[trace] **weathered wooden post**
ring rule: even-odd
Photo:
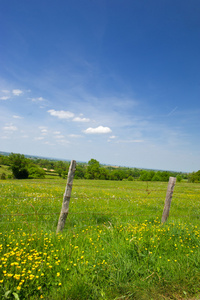
[[[57,227],[57,231],[56,232],[62,231],[65,225],[66,220],[68,215],[69,209],[69,204],[71,195],[73,180],[75,172],[76,166],[76,161],[74,160],[72,160],[69,169],[68,174],[67,183],[65,191],[63,198],[62,208],[61,211]]]
[[[161,223],[165,223],[166,222],[169,215],[170,208],[173,192],[176,181],[176,178],[174,177],[170,177],[169,180],[167,191],[165,203],[162,217]]]

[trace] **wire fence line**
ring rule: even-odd
[[[9,197],[2,195],[0,197],[0,201],[3,201],[8,198],[12,196],[14,201],[20,200],[18,204],[6,205],[1,205],[0,208],[3,208],[5,211],[11,207],[17,208],[16,212],[9,213],[5,212],[0,214],[0,223],[12,223],[16,222],[15,218],[19,220],[19,217],[26,219],[27,217],[27,222],[46,222],[50,220],[50,218],[43,221],[42,217],[39,220],[39,216],[57,216],[61,212],[56,210],[62,208],[57,206],[63,201],[60,197],[55,196],[47,195],[36,193],[29,194],[28,197],[26,194],[18,195],[15,193]],[[86,215],[84,216],[94,215],[126,217],[131,217],[135,219],[142,218],[158,218],[157,215],[161,216],[163,209],[164,202],[162,197],[163,204],[160,203],[152,207],[148,207],[148,215],[145,209],[145,214],[143,214],[143,209],[139,209],[139,207],[135,207],[133,213],[130,213],[130,202],[128,207],[122,208],[126,210],[120,213],[119,211],[113,210],[111,206],[108,212],[109,207],[106,207],[106,211],[87,211],[87,207],[85,211],[75,211],[76,207],[70,207],[69,214],[70,216],[75,215]],[[94,198],[97,200],[100,199],[104,201],[110,201],[121,200],[125,202],[129,200],[133,200],[132,197],[127,196],[123,197],[118,196],[113,193],[107,196],[103,195],[99,196],[90,197],[84,193],[80,193],[74,192],[70,201],[76,203],[75,200],[79,201],[86,200],[90,200],[94,201]],[[152,189],[148,186],[143,189],[130,189],[136,191],[142,192],[144,194],[134,200],[140,202],[149,198],[151,198],[151,193],[154,194],[154,192],[158,193],[166,193],[166,190],[162,189]],[[32,207],[33,212],[20,212],[22,206],[20,208],[20,201],[22,205],[23,204],[23,208],[27,209]],[[49,200],[49,205],[41,203],[40,207],[40,200]],[[57,211],[52,212],[41,212],[42,208],[44,211],[47,209],[52,209]],[[29,216],[34,216],[36,220],[28,220]],[[176,195],[185,193],[179,190],[180,191],[176,191]],[[37,207],[35,207],[32,201],[36,201]],[[154,200],[162,198],[159,197],[155,197],[153,194]],[[93,206],[88,209],[95,209],[95,207]],[[188,215],[184,215],[183,217],[188,217]],[[57,222],[57,218],[55,218],[55,222]],[[55,203],[57,204],[55,208]]]
[[[97,212],[93,211],[95,212],[73,212],[69,213],[71,212],[67,213],[72,215],[80,214],[89,215],[89,214],[106,215],[110,215],[127,216],[135,216],[135,214],[120,213],[116,212]],[[48,213],[39,213],[35,212],[37,213],[29,213],[13,214],[1,214],[0,217],[7,216],[13,217],[17,216],[21,216],[24,217],[22,216],[41,215],[56,215],[60,214],[60,212]],[[149,216],[147,215],[140,214],[140,218],[142,216]]]
[[[37,194],[35,196],[33,192],[33,195],[29,195],[29,196],[25,194],[24,196],[18,195],[15,194],[10,196],[16,196],[17,199],[32,198],[52,199],[60,199],[60,198],[49,195],[50,196],[44,196],[40,194],[41,195]],[[159,192],[166,193],[166,189],[150,189],[146,188],[148,189],[130,189],[133,191],[143,192],[145,194],[151,194],[151,192],[155,192],[157,193]],[[173,194],[184,194],[185,192],[180,190],[179,191],[175,190],[177,191]],[[0,198],[8,198],[8,196],[7,195],[3,195],[1,194]],[[81,193],[77,196],[82,196],[82,197],[86,196],[85,194],[81,194]],[[74,195],[72,195],[71,198],[76,198],[76,196]],[[187,192],[188,194],[189,192],[189,191]],[[129,188],[127,191],[128,192]],[[76,191],[75,194],[77,193]],[[62,197],[62,194],[61,195]]]

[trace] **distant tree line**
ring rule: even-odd
[[[88,163],[77,163],[75,175],[75,179],[116,180],[126,180],[131,181],[135,180],[146,181],[168,181],[170,176],[176,177],[179,183],[182,179],[188,180],[190,182],[200,182],[200,170],[196,173],[194,172],[190,174],[178,172],[165,171],[147,170],[137,168],[119,167],[112,166],[102,165],[95,159],[91,159]],[[0,165],[7,165],[12,171],[13,177],[17,179],[36,178],[45,178],[45,175],[58,176],[65,178],[67,177],[68,171],[70,165],[70,161],[64,161],[52,160],[40,158],[26,158],[24,155],[11,153],[9,156],[0,155]],[[3,179],[5,178],[5,173]]]
[[[189,173],[188,180],[190,182],[194,182],[192,183],[199,182],[200,182],[200,169],[199,171],[191,173],[190,175]]]
[[[168,181],[170,176],[177,177],[177,181],[181,181],[183,179],[187,179],[188,174],[177,172],[163,171],[145,170],[136,168],[118,167],[101,165],[97,160],[91,159],[87,165],[78,165],[75,174],[75,178],[95,179],[104,180],[126,180],[131,181],[135,180],[148,181]]]

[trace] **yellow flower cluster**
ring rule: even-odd
[[[3,242],[5,242],[1,244],[0,251],[1,255],[0,262],[0,274],[2,271],[2,276],[0,275],[0,283],[4,283],[10,289],[16,289],[19,293],[22,288],[26,289],[30,289],[41,291],[43,286],[46,284],[45,279],[52,277],[51,270],[58,268],[60,264],[59,253],[55,248],[51,240],[51,235],[47,237],[47,235],[41,234],[33,234],[29,235],[24,232],[21,235],[21,239],[16,243],[17,237],[15,239],[15,234],[12,230],[9,234],[1,235]],[[36,249],[37,244],[39,244],[39,248],[42,248],[43,252]],[[57,277],[60,277],[60,272],[57,272]],[[4,243],[5,247],[4,249],[3,245]]]

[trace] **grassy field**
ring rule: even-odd
[[[56,228],[62,204],[62,199],[66,184],[66,180],[56,178],[45,180],[0,180],[0,261],[0,292],[3,299],[102,299],[106,300],[115,299],[199,299],[200,291],[200,184],[182,183],[176,183],[168,223],[160,225],[167,187],[167,183],[155,182],[142,182],[138,181],[128,182],[75,180],[73,187],[69,213],[64,231],[56,235]]]

